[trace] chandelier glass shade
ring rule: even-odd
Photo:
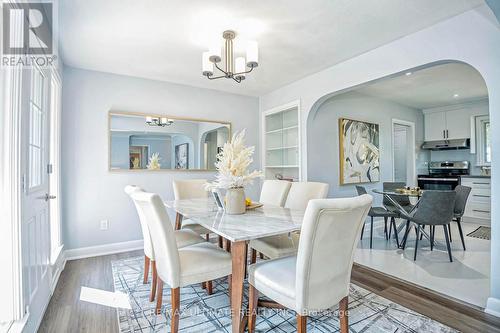
[[[218,45],[210,48],[208,52],[203,52],[202,57],[202,74],[211,80],[223,78],[232,79],[238,83],[240,83],[246,78],[246,74],[250,73],[254,68],[258,66],[258,44],[254,41],[248,41],[246,47],[246,58],[242,56],[234,58],[233,41],[236,36],[235,32],[231,30],[223,31],[224,47],[224,51],[222,54],[222,48]],[[214,68],[220,72],[218,76],[214,76]],[[219,64],[224,59],[224,69]]]

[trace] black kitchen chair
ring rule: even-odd
[[[401,217],[415,223],[416,239],[414,254],[414,260],[416,260],[420,231],[425,225],[429,225],[431,250],[433,249],[434,244],[435,226],[442,225],[444,231],[450,263],[453,261],[451,251],[448,228],[454,216],[455,206],[455,202],[457,194],[455,191],[425,191],[421,198],[417,209],[411,214]],[[407,227],[405,233],[402,243],[403,251],[405,248],[409,232],[411,228]]]
[[[385,235],[387,240],[389,240],[389,237],[387,229],[387,224],[388,218],[392,218],[391,219],[390,229],[394,228],[396,231],[395,219],[399,215],[395,212],[390,211],[382,207],[371,207],[368,215],[371,219],[370,236],[370,249],[372,248],[373,236],[373,225],[374,217],[383,217],[385,225],[384,230]],[[360,195],[367,194],[365,187],[361,186],[356,186],[357,193]],[[399,248],[399,242],[397,232],[395,232],[395,236],[397,245]],[[361,240],[363,239],[364,227],[364,223],[361,234]]]

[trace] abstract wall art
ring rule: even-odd
[[[372,182],[376,182],[380,180],[380,166],[379,143],[379,125],[372,123],[344,118],[340,118],[339,123],[340,181],[340,185]]]

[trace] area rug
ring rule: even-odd
[[[481,239],[486,240],[490,240],[491,238],[491,227],[481,226],[476,229],[468,234],[467,235],[467,236]]]
[[[350,332],[457,332],[457,331],[355,285],[351,285],[349,300],[349,314]],[[149,296],[151,281],[147,284],[142,284],[143,270],[143,257],[135,257],[112,262],[112,266],[115,291],[120,291],[129,295],[132,310],[118,309],[118,317],[120,332],[124,333],[141,332],[170,332],[170,291],[167,285],[164,289],[162,313],[158,315],[154,314],[154,302],[149,302]],[[227,283],[225,278],[214,281],[213,295],[208,296],[199,284],[181,289],[181,311],[179,332],[231,332],[231,323]],[[295,312],[273,309],[262,309],[257,318],[256,332],[296,332]],[[334,309],[308,319],[308,332],[320,333],[339,332],[339,322]],[[245,303],[246,299],[247,284],[245,285]]]

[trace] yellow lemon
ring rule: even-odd
[[[250,206],[252,204],[252,200],[250,198],[246,198],[245,201],[246,206]]]

